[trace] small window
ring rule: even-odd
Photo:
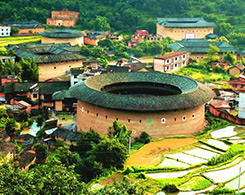
[[[162,118],[161,121],[161,123],[166,123],[166,119],[164,118]]]
[[[176,56],[175,60],[177,61],[178,58]]]
[[[107,119],[108,117],[106,114],[105,118]]]
[[[192,119],[195,119],[195,114],[192,114]]]
[[[178,118],[174,118],[174,121],[178,120],[176,119]]]
[[[56,67],[53,68],[56,69]]]
[[[130,120],[132,119],[128,119],[128,122],[132,121]]]
[[[33,98],[37,98],[37,94],[33,94]]]
[[[118,118],[115,119],[118,121]]]
[[[186,116],[183,116],[183,121],[186,121]]]
[[[89,113],[88,109],[87,111],[87,115]]]
[[[140,124],[142,121],[143,120],[139,120]]]
[[[97,112],[96,114],[97,118],[99,114]]]

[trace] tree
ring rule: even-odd
[[[24,122],[28,121],[29,117],[30,117],[29,113],[25,110],[21,111],[20,110],[18,114],[17,115],[17,122]]]
[[[0,106],[0,118],[8,118],[7,109],[4,107]]]
[[[33,58],[28,57],[28,59],[27,60],[21,59],[20,63],[23,71],[22,72],[21,76],[23,80],[29,80],[36,81],[38,80],[39,70],[37,63],[36,65],[36,60],[33,56]]]
[[[6,124],[5,130],[8,136],[13,137],[11,136],[17,135],[17,133],[16,122],[14,118],[10,119],[9,118]]]
[[[64,147],[59,147],[55,152],[54,154],[55,158],[59,160],[61,163],[67,167],[72,166],[70,165],[75,165],[79,162],[77,161],[81,161],[81,159],[78,153],[74,152],[72,152],[70,151],[68,146],[62,146]]]
[[[132,131],[128,130],[126,126],[121,123],[120,123],[116,120],[115,120],[112,127],[109,127],[109,131],[108,134],[109,138],[115,138],[121,143],[127,147],[128,145],[128,144]]]
[[[219,35],[225,36],[227,35],[234,30],[234,26],[233,26],[229,23],[228,23],[222,22],[224,23],[220,23],[216,26],[215,30],[215,34],[216,33]]]
[[[204,58],[204,61],[208,63],[214,62],[219,60],[219,58],[218,54],[220,50],[219,49],[217,46],[214,46],[210,44],[209,47],[209,48],[208,52],[207,57]]]
[[[233,65],[236,60],[234,53],[231,53],[229,50],[224,56],[224,61],[230,63],[228,64],[232,64]]]
[[[45,119],[43,115],[39,115],[36,120],[38,128],[39,126],[41,131],[41,128],[43,124],[45,121]]]
[[[102,139],[98,133],[91,129],[90,130],[83,134],[81,136],[79,139],[78,144],[76,148],[77,148],[77,151],[83,155],[85,155],[88,151],[92,150],[92,145],[97,144],[102,140],[100,139]]]
[[[77,163],[75,169],[78,174],[79,172],[79,174],[83,181],[88,182],[100,175],[103,171],[103,167],[101,162],[99,162],[95,161],[95,156],[92,155],[88,157],[83,159]]]
[[[94,155],[97,162],[101,162],[104,168],[109,168],[113,167],[118,168],[123,168],[123,165],[126,160],[128,156],[128,152],[127,147],[122,144],[115,139],[116,138],[108,139],[110,138],[105,138],[96,145],[94,145],[92,151],[91,150],[91,155]]]
[[[18,34],[20,30],[19,28],[15,27],[11,27],[11,33],[14,34]]]
[[[111,27],[110,29],[110,25],[107,21],[107,18],[102,16],[96,16],[96,18],[94,22],[93,26],[95,30],[104,31],[110,31]]]
[[[40,164],[44,164],[46,160],[48,153],[48,148],[46,144],[42,144],[38,143],[34,145],[34,149],[36,153],[36,163]]]

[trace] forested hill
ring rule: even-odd
[[[33,19],[46,24],[46,18],[50,17],[51,11],[54,10],[62,10],[67,7],[70,10],[80,12],[80,17],[78,23],[81,29],[90,29],[101,30],[101,24],[108,23],[105,27],[117,31],[122,31],[131,33],[140,28],[149,30],[153,34],[155,30],[155,24],[154,19],[157,17],[203,17],[208,21],[217,23],[216,33],[222,35],[237,36],[239,35],[231,35],[231,33],[245,33],[245,1],[243,0],[51,0],[0,0],[0,23],[6,21],[25,21]]]

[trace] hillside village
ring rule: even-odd
[[[83,30],[77,28],[82,13],[71,10],[51,10],[49,19],[45,17],[46,25],[36,20],[24,21],[3,21],[0,25],[0,136],[0,177],[3,181],[0,187],[0,192],[4,194],[55,194],[122,194],[122,190],[127,194],[226,194],[245,193],[244,151],[245,115],[245,51],[243,46],[238,48],[231,44],[225,36],[215,34],[216,24],[201,17],[155,17],[155,34],[145,29],[138,29],[132,34],[107,29],[107,23],[102,24],[102,30],[89,29]]]

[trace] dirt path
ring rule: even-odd
[[[174,138],[172,139],[166,139],[161,141],[155,142],[153,142],[145,146],[138,151],[132,154],[131,155],[129,159],[127,161],[125,165],[127,166],[138,165],[151,166],[155,165],[161,161],[163,153],[169,150],[177,149],[177,148],[181,147],[198,142],[198,140],[193,138]]]

